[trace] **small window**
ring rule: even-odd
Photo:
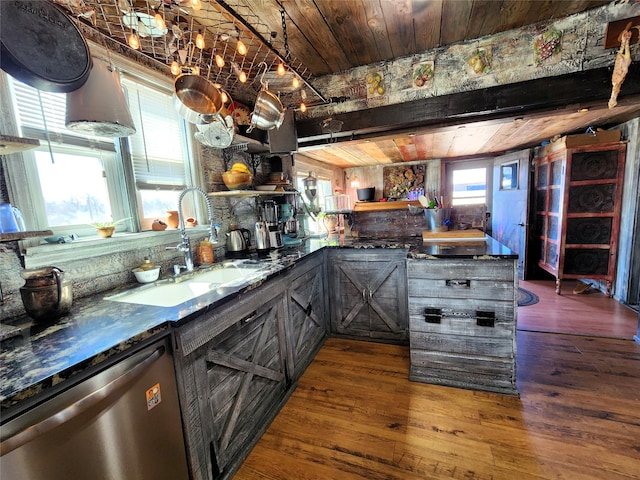
[[[500,190],[510,190],[518,188],[518,162],[514,162],[506,164],[500,166]]]
[[[487,168],[479,168],[457,169],[452,172],[452,206],[467,205],[478,205],[487,203]]]

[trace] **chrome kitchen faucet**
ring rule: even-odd
[[[184,197],[190,190],[199,193],[204,199],[207,206],[207,211],[210,231],[209,240],[212,244],[216,244],[218,240],[217,233],[213,217],[213,208],[210,199],[204,190],[198,187],[186,187],[180,194],[178,202],[178,209],[179,223],[178,227],[180,230],[181,242],[174,247],[167,247],[170,249],[175,249],[184,253],[185,261],[185,265],[174,265],[174,275],[178,275],[183,268],[189,272],[194,271],[194,266],[192,253],[190,239],[186,232],[184,217],[182,210],[182,202]]]

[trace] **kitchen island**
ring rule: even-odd
[[[371,258],[384,259],[385,252],[406,259],[387,263],[381,270],[394,271],[392,288],[381,280],[372,283],[361,307],[381,315],[383,322],[369,324],[378,330],[365,334],[366,322],[358,323],[357,336],[363,340],[408,342],[412,351],[411,380],[515,394],[515,276],[505,279],[483,278],[489,270],[515,269],[516,255],[491,238],[473,242],[425,244],[421,239],[361,239],[332,237],[320,240],[307,240],[300,246],[283,249],[268,256],[235,261],[238,268],[249,267],[260,271],[244,283],[214,290],[176,306],[162,307],[115,302],[104,298],[132,288],[130,284],[117,291],[76,300],[69,315],[50,326],[38,327],[25,317],[12,322],[22,327],[20,336],[3,341],[0,356],[2,418],[14,417],[35,403],[85,379],[133,348],[170,334],[175,351],[176,370],[191,473],[195,479],[230,478],[296,386],[297,380],[329,335],[352,336],[344,321],[335,320],[329,291],[337,286],[328,282],[328,257],[333,251],[359,256],[377,269]],[[383,313],[392,305],[376,297],[375,289],[392,291],[397,298],[393,308],[404,313],[391,319]],[[456,293],[445,302],[455,307],[439,306],[430,300],[446,297],[430,288],[431,283],[436,288],[450,288]],[[433,322],[432,308],[441,308],[440,323]],[[435,271],[438,278],[420,278],[424,271]],[[478,372],[461,380],[455,371]],[[386,324],[394,335],[379,334]],[[467,266],[453,275],[450,266]],[[465,296],[467,304],[454,303]],[[498,301],[500,308],[489,308]]]

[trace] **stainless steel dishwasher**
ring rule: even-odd
[[[169,340],[165,338],[130,355],[104,370],[3,424],[0,431],[0,479],[5,480],[90,480],[152,480],[166,479],[177,480],[189,478],[174,370]]]

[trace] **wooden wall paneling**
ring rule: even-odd
[[[413,10],[413,6],[416,2],[380,2],[389,35],[388,39],[393,57],[401,57],[416,51],[415,44],[413,19],[415,16]],[[366,4],[368,0],[363,0]]]
[[[459,42],[467,38],[467,27],[471,14],[473,4],[473,0],[462,0],[451,2],[443,2],[442,15],[441,24],[449,27],[441,31],[440,45],[444,45]]]
[[[443,0],[433,0],[429,2],[417,2],[413,3],[414,15],[413,21],[415,28],[415,43],[416,51],[425,51],[440,46],[441,22],[441,15]]]

